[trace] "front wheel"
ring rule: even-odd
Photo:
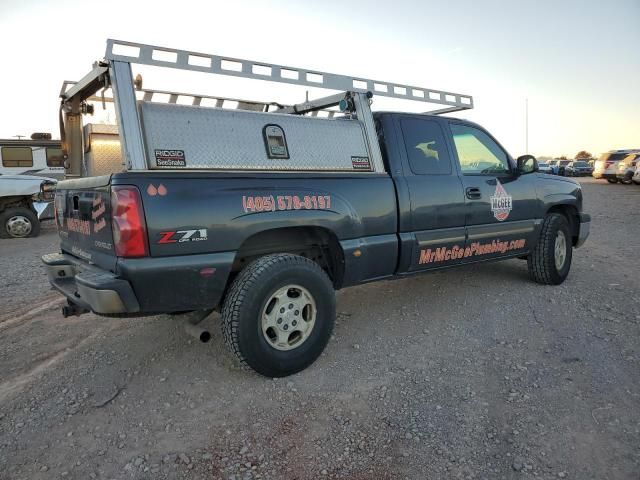
[[[609,183],[614,184],[618,183],[618,180],[617,179],[607,178],[607,180]]]
[[[222,329],[226,345],[236,356],[242,365],[250,367],[258,373],[270,377],[282,377],[301,371],[313,363],[323,351],[329,340],[335,321],[335,293],[330,279],[318,264],[304,257],[288,254],[273,254],[259,258],[242,270],[232,284],[225,298],[222,309]]]
[[[565,280],[569,273],[572,257],[572,238],[567,220],[562,214],[552,213],[545,217],[537,244],[527,259],[529,276],[538,283],[550,285],[559,285]]]
[[[628,185],[632,184],[632,174],[626,174],[624,178],[620,179],[620,182],[623,184]]]
[[[39,221],[35,213],[28,208],[24,207],[9,208],[0,214],[0,238],[16,238],[35,237],[39,235],[40,229]]]

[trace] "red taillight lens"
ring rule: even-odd
[[[116,255],[122,257],[142,257],[148,255],[148,251],[145,219],[140,194],[137,188],[132,186],[113,186],[111,195],[112,217],[112,226],[114,243]]]

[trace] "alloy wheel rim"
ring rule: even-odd
[[[313,330],[316,321],[317,311],[315,299],[307,289],[299,285],[286,285],[274,292],[264,306],[261,316],[261,328],[265,339],[270,346],[278,350],[287,351],[297,348],[307,340]]]
[[[32,229],[32,224],[30,220],[26,217],[21,215],[17,215],[9,218],[6,223],[6,229],[8,233],[12,236],[17,237],[26,237],[31,233]]]
[[[555,263],[556,268],[558,271],[562,269],[566,260],[567,252],[567,244],[566,237],[563,231],[559,230],[556,235],[554,251]]]

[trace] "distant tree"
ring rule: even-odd
[[[559,160],[567,160],[569,159],[565,156],[567,155],[563,155],[559,157]]]
[[[577,153],[575,157],[576,160],[585,159],[590,159],[592,158],[592,154],[584,150],[582,150]]]

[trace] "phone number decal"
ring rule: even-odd
[[[276,196],[270,195],[268,196],[242,196],[243,211],[247,213],[252,212],[281,211],[292,210],[322,210],[331,208],[331,195],[306,195],[302,196],[294,195],[278,195]]]

